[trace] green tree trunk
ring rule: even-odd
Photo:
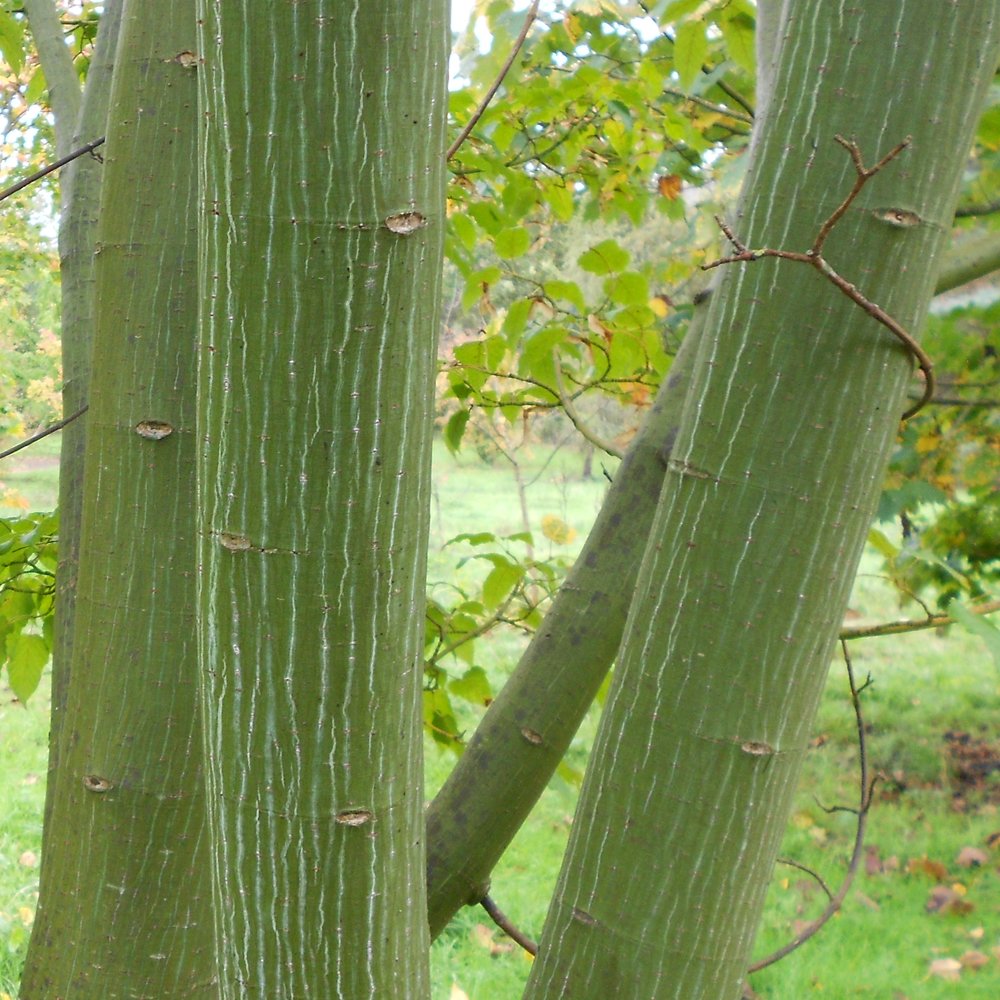
[[[806,263],[767,259],[729,266],[712,302],[666,483],[560,879],[525,995],[528,999],[623,996],[717,1000],[739,996],[752,940],[843,610],[892,445],[913,363],[893,335]],[[832,265],[909,329],[920,328],[978,110],[997,63],[1000,5],[966,0],[941,9],[929,31],[926,6],[916,1],[858,6],[839,1],[790,7],[775,76],[734,229],[748,246],[805,251],[855,181],[855,168],[834,135],[853,137],[869,165],[908,135],[912,144],[869,184],[829,237],[825,253]]]
[[[637,575],[678,425],[704,311],[701,307],[644,424],[631,443],[583,549],[513,673],[489,709],[459,761],[427,811],[428,872],[428,911],[432,937],[440,933],[460,906],[478,903],[488,888],[490,873],[553,775],[599,689],[617,653]]]
[[[422,793],[421,664],[433,394],[444,225],[444,127],[448,5],[405,0],[359,7],[335,1],[279,6],[215,0],[201,4],[204,228],[201,249],[202,340],[199,388],[200,636],[221,995],[227,998],[423,997],[429,995]]]
[[[22,983],[22,998],[215,997],[210,885],[205,841],[194,635],[196,524],[190,509],[195,490],[196,170],[196,78],[190,55],[194,47],[194,0],[152,6],[128,0],[114,79],[98,238],[95,327],[79,580],[76,585],[76,638],[61,730],[59,769],[51,776],[51,813],[45,828],[40,903]]]
[[[86,406],[93,336],[94,245],[102,171],[100,158],[88,156],[69,163],[60,173],[61,208],[58,239],[60,256],[63,415],[78,414]],[[83,484],[86,420],[80,417],[65,427],[61,434],[59,493],[60,528],[55,633],[53,653],[49,766],[45,813],[50,814],[60,756],[60,748],[71,665]],[[105,6],[82,100],[72,98],[66,85],[50,97],[55,106],[62,102],[55,114],[58,152],[105,134],[110,83],[121,18],[122,0],[110,0]],[[46,77],[67,80],[76,77],[52,0],[34,0],[25,7]],[[55,41],[41,42],[46,34],[55,35]],[[79,120],[72,119],[74,108],[78,109]]]

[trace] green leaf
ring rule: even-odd
[[[569,302],[582,312],[585,308],[585,304],[583,294],[579,286],[575,282],[559,280],[546,281],[543,287],[546,295],[554,301],[563,300]]]
[[[719,24],[722,32],[729,58],[739,66],[752,75],[755,71],[755,52],[754,25],[750,18],[742,14],[737,14],[728,18],[722,19]]]
[[[690,90],[699,73],[707,55],[708,46],[704,22],[691,19],[678,27],[675,37],[674,56],[674,64],[679,77],[680,88],[686,91]]]
[[[524,568],[519,565],[505,561],[496,563],[484,582],[483,587],[483,604],[491,611],[498,608],[524,576]]]
[[[491,532],[477,532],[475,533],[461,533],[449,539],[445,542],[445,546],[460,542],[466,542],[471,545],[479,545],[496,542],[496,535]]]
[[[605,293],[615,302],[622,305],[646,305],[650,299],[647,279],[642,275],[636,272],[624,272],[616,276],[608,279],[604,283]]]
[[[460,678],[451,681],[448,686],[452,693],[473,704],[486,706],[492,701],[493,693],[487,675],[481,667],[473,666]]]
[[[476,227],[467,214],[460,213],[456,213],[448,218],[449,225],[455,235],[467,250],[473,250],[477,241],[477,232]]]
[[[8,663],[7,667],[10,686],[18,699],[25,703],[38,686],[44,667],[50,657],[50,648],[43,638],[36,635],[22,633],[9,636],[7,642]]]
[[[519,299],[511,304],[504,319],[502,331],[506,338],[509,345],[514,346],[524,333],[534,303],[533,299]]]
[[[452,453],[457,453],[460,449],[463,436],[470,417],[470,411],[461,409],[450,417],[444,429],[444,439],[447,446]]]
[[[15,75],[19,75],[24,65],[24,37],[23,23],[15,18],[12,14],[6,11],[0,11],[0,54]]]
[[[948,613],[966,630],[982,639],[994,660],[996,667],[1000,670],[1000,629],[990,621],[983,616],[975,614],[956,601],[952,601],[948,606]]]
[[[628,265],[631,255],[614,240],[609,239],[595,245],[579,256],[578,263],[583,269],[598,275],[604,275],[623,270]]]
[[[887,558],[892,559],[899,555],[900,549],[891,542],[883,532],[878,529],[873,528],[869,530],[868,538],[868,542],[882,555]]]
[[[518,227],[503,230],[497,234],[494,240],[494,247],[497,255],[503,259],[511,259],[523,255],[530,248],[532,241],[531,233],[526,228]]]
[[[490,286],[500,279],[504,273],[496,266],[490,266],[474,272],[467,278],[462,300],[463,309],[471,309],[488,290]]]

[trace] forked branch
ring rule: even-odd
[[[897,320],[868,298],[852,283],[835,270],[822,254],[827,238],[869,180],[902,152],[912,140],[908,137],[898,144],[871,167],[865,167],[860,151],[856,143],[836,134],[835,139],[849,154],[855,169],[856,177],[850,192],[822,224],[809,251],[800,252],[768,248],[750,249],[743,243],[721,217],[716,216],[716,222],[736,252],[702,266],[704,271],[729,263],[756,261],[761,258],[770,257],[800,262],[812,266],[862,309],[891,332],[904,346],[914,359],[924,377],[923,393],[919,401],[902,415],[904,420],[914,416],[931,398],[936,390],[931,359],[915,339]]]

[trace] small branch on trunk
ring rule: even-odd
[[[538,949],[537,943],[518,929],[499,908],[488,894],[480,900],[480,904],[497,926],[530,955],[536,956]]]
[[[749,975],[777,962],[800,947],[820,930],[840,909],[856,875],[862,854],[868,814],[871,807],[874,787],[877,779],[869,780],[869,771],[865,725],[861,706],[860,695],[871,679],[859,688],[856,683],[846,641],[841,638],[841,645],[848,677],[851,699],[855,715],[859,753],[859,808],[849,810],[857,815],[854,845],[845,876],[836,894],[831,896],[827,905],[818,918],[781,948],[752,964],[747,971]],[[825,891],[829,892],[820,878],[808,869],[804,869],[819,880]]]
[[[906,420],[915,415],[934,396],[935,384],[931,359],[915,339],[888,313],[869,299],[853,284],[838,273],[821,254],[829,235],[851,205],[866,183],[909,145],[910,139],[906,138],[886,154],[873,167],[865,168],[858,145],[838,134],[834,139],[849,153],[856,172],[855,182],[850,192],[822,224],[810,249],[804,253],[770,248],[750,249],[743,244],[721,217],[716,217],[716,223],[737,252],[701,266],[704,271],[726,264],[740,262],[752,262],[765,257],[770,257],[805,263],[815,268],[845,295],[886,328],[901,342],[914,359],[924,376],[923,394],[918,402],[903,414],[902,419]],[[914,221],[902,210],[891,211],[895,225],[911,225]]]
[[[955,623],[955,619],[945,613],[931,614],[922,619],[906,619],[866,626],[843,628],[840,633],[840,639],[844,641],[879,636],[898,634],[946,626]],[[988,615],[1000,610],[1000,599],[967,608],[969,612],[979,615]]]

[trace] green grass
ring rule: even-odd
[[[996,741],[1000,679],[987,653],[976,640],[956,629],[869,640],[851,645],[856,674],[874,678],[864,695],[871,764],[887,773],[870,818],[868,841],[887,869],[870,875],[862,870],[842,912],[818,936],[776,966],[754,977],[754,990],[766,1000],[869,997],[881,1000],[977,1000],[1000,996],[1000,900],[999,856],[994,849],[986,866],[972,870],[959,867],[955,858],[965,845],[981,846],[1000,826],[998,782],[973,790],[959,788],[949,768],[944,733],[955,729]],[[14,994],[30,916],[36,899],[41,823],[44,791],[47,691],[44,685],[26,710],[0,688],[0,778],[6,791],[0,822],[0,991]],[[856,803],[856,737],[842,664],[834,663],[816,724],[817,746],[809,755],[782,853],[819,871],[834,889],[842,876],[854,830],[850,814],[825,812],[820,806]],[[429,576],[447,581],[466,550],[442,542],[462,531],[514,532],[523,529],[513,476],[506,466],[484,467],[470,455],[454,462],[441,448],[437,452]],[[555,779],[494,873],[492,892],[498,904],[531,936],[539,934],[572,821],[576,789]],[[531,964],[494,929],[480,909],[461,912],[432,948],[433,1000],[449,1000],[455,984],[472,1000],[507,1000],[519,996]],[[600,502],[607,480],[579,480],[580,457],[568,449],[556,457],[527,494],[534,530],[544,514],[558,515],[578,531],[577,547]],[[822,909],[824,898],[813,881],[797,869],[778,866],[755,953],[763,954],[777,947]],[[873,559],[867,558],[851,604],[868,621],[900,615]],[[908,862],[926,857],[945,866],[945,883],[959,885],[972,908],[966,913],[927,913],[925,906],[935,882],[922,868],[908,872]],[[481,645],[482,664],[495,682],[507,674],[515,662],[524,639],[509,632]],[[43,508],[54,498],[55,476],[53,469],[33,470],[23,479],[5,463],[0,476]],[[957,984],[930,977],[930,962],[976,949],[990,958],[982,970],[965,970]],[[442,783],[453,758],[427,741],[428,796]],[[570,753],[575,764],[582,765],[597,723],[592,711]],[[477,713],[462,704],[462,725],[471,729]],[[536,470],[548,455],[538,446],[528,464]],[[469,562],[461,571],[470,576],[483,570]],[[538,541],[539,555],[549,555],[549,542]]]

